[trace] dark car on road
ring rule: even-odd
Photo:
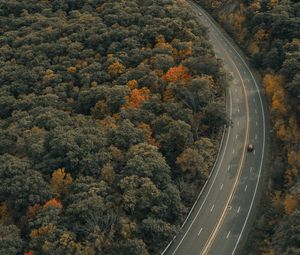
[[[247,150],[248,152],[252,152],[254,149],[254,147],[250,142],[247,146]]]

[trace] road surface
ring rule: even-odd
[[[209,28],[210,40],[217,57],[223,60],[226,71],[232,75],[233,79],[226,93],[227,111],[234,124],[227,127],[222,139],[220,150],[211,175],[200,194],[182,228],[175,238],[168,246],[162,254],[167,255],[198,255],[202,254],[221,255],[237,254],[242,245],[242,241],[247,233],[247,228],[250,222],[250,218],[254,208],[262,181],[262,173],[265,162],[266,140],[266,120],[263,100],[261,94],[261,88],[255,80],[247,64],[235,46],[206,12],[193,2],[189,2],[198,15],[203,25]],[[254,152],[247,152],[246,147],[248,143],[254,144]]]

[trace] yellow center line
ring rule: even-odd
[[[245,157],[245,151],[246,141],[248,140],[249,134],[249,109],[245,86],[241,75],[236,65],[224,47],[220,44],[219,44],[223,49],[228,58],[235,68],[241,81],[243,89],[243,94],[245,99],[246,117],[246,127],[244,143],[242,156],[240,162],[238,172],[232,189],[225,206],[217,224],[215,224],[213,232],[210,235],[208,240],[207,241],[200,254],[204,255],[208,254],[210,248],[215,239],[218,232],[224,221],[225,217],[226,216],[228,207],[231,202],[233,198],[233,195],[237,187],[238,182],[241,175],[243,165]]]

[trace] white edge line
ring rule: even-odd
[[[230,235],[230,232],[232,231],[229,231],[226,237],[226,239],[228,239]]]
[[[234,47],[230,44],[232,48],[240,58],[244,65],[248,70],[258,92],[259,99],[261,108],[263,123],[263,135],[262,150],[262,154],[258,176],[254,192],[248,212],[241,231],[235,246],[233,250],[232,255],[234,255],[237,249],[237,247],[241,239],[243,233],[251,212],[254,202],[257,193],[258,187],[260,180],[262,169],[264,159],[265,149],[265,134],[266,130],[265,121],[265,116],[263,104],[261,95],[259,92],[259,88],[257,83],[252,73],[252,72],[244,60]],[[228,41],[226,37],[221,33],[222,36]]]
[[[185,233],[181,240],[172,254],[174,255],[177,250],[185,238],[192,226],[199,214],[212,188],[218,174],[219,173],[221,164],[219,164],[219,166],[216,173],[214,177],[211,185],[198,211],[196,215]],[[230,107],[230,113],[229,115],[231,119],[232,114],[232,110],[231,93],[229,89],[228,91]],[[229,126],[228,124],[228,131],[225,144],[225,149],[227,146],[230,134],[231,128],[230,124]],[[223,161],[226,149],[225,151],[224,149],[221,159],[220,163]],[[193,206],[194,207],[204,188],[206,186],[204,186],[201,191],[196,201]],[[205,182],[205,185],[206,185],[209,179],[208,177],[206,184]],[[215,166],[217,161],[216,160],[214,165]],[[209,176],[210,177],[212,173],[213,171],[212,171]],[[188,220],[186,218],[186,220],[184,223]],[[221,147],[221,146],[220,146],[219,151]],[[192,211],[191,209],[190,214]],[[220,144],[222,145],[222,143]],[[223,143],[223,140],[222,141]]]
[[[202,227],[198,233],[198,237],[199,236],[203,229]]]
[[[250,213],[252,209],[256,195],[258,189],[258,185],[260,180],[262,169],[264,159],[265,149],[265,135],[266,131],[265,120],[265,116],[263,104],[261,95],[259,92],[259,88],[255,78],[254,77],[252,73],[252,72],[248,66],[245,61],[238,52],[232,45],[230,42],[229,44],[239,57],[240,59],[248,70],[253,81],[258,92],[262,115],[263,129],[263,136],[262,151],[262,155],[260,164],[260,168],[258,173],[258,177],[255,188],[254,192],[248,212],[246,218],[239,236],[233,251],[232,255],[236,252],[237,247],[240,241],[242,235],[244,231],[246,225],[249,218]],[[202,8],[199,8],[199,5],[194,4],[194,6],[195,6],[202,11],[202,14],[204,14],[212,25],[216,27],[216,26],[211,20],[211,19]],[[229,41],[221,32],[221,36],[224,37],[227,42],[229,42]],[[255,98],[253,100],[255,103]]]
[[[182,225],[180,229],[182,229],[185,224],[190,216],[193,210],[202,194],[210,178],[215,170],[216,165],[218,161],[219,156],[221,151],[222,146],[224,142],[225,134],[227,129],[224,125],[224,130],[222,136],[221,141],[217,155],[214,164],[210,173],[207,179],[198,196],[185,220]],[[171,240],[167,246],[161,254],[162,255],[166,252],[172,243],[175,239],[177,237],[178,233],[177,233],[173,239],[174,240]],[[228,140],[229,135],[230,131],[230,125],[228,125],[228,130],[227,139]],[[231,106],[230,108],[230,115],[231,113]],[[226,144],[227,142],[226,140]]]
[[[251,201],[250,208],[247,214],[246,219],[243,225],[242,229],[232,253],[232,255],[234,255],[246,225],[251,211],[253,206],[256,195],[261,174],[264,156],[265,150],[265,118],[264,109],[262,100],[261,96],[259,92],[259,88],[255,79],[250,69],[244,60],[238,52],[232,45],[226,37],[221,33],[219,34],[223,37],[224,37],[227,42],[229,42],[230,47],[234,50],[249,72],[252,79],[258,92],[262,113],[263,123],[263,138],[262,151],[262,155],[259,172],[258,175],[258,180],[256,183],[255,189],[253,197]],[[216,160],[214,165],[212,170],[206,182],[203,187],[187,217],[181,228],[182,228],[192,211],[195,206],[205,187],[210,177],[214,171],[213,172],[217,160]],[[195,3],[192,4],[202,11],[202,14],[207,17],[209,22],[214,26],[216,27],[216,25],[212,22],[210,17],[197,5],[196,6]],[[218,153],[219,155],[222,145],[224,136],[226,129],[224,129],[221,142]],[[165,252],[169,247],[173,241],[171,241],[166,248],[161,254],[162,255],[165,253]],[[230,130],[230,125],[228,129]],[[255,99],[254,97],[254,101],[255,103]]]

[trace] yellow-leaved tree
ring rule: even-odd
[[[65,193],[72,182],[72,178],[70,174],[66,173],[64,168],[59,168],[52,173],[52,177],[50,183],[50,185],[54,193],[59,197],[60,195]]]

